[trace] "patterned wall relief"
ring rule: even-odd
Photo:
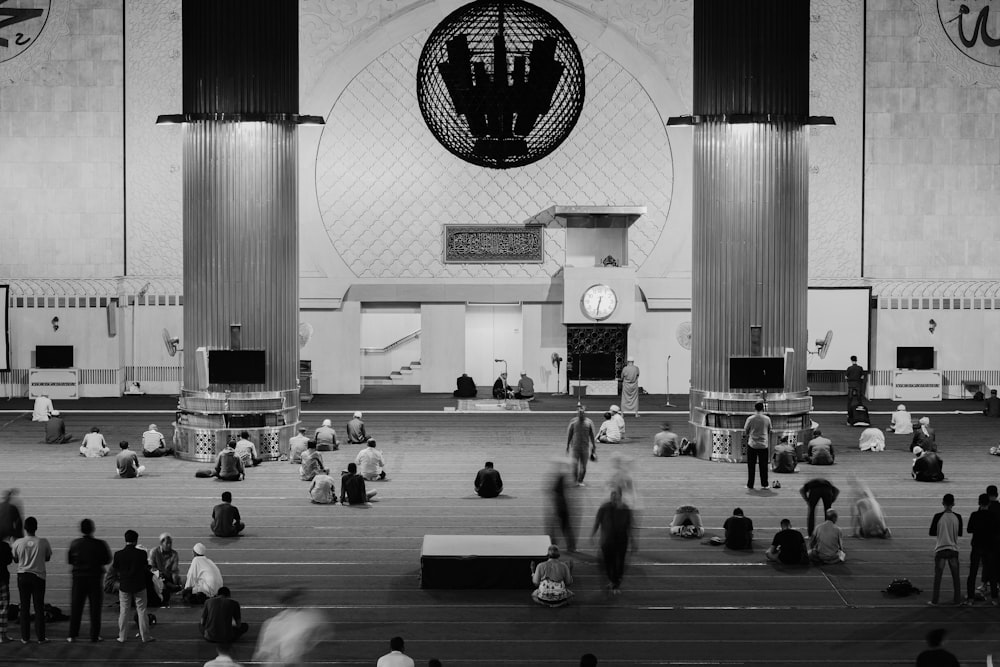
[[[587,74],[588,99],[575,130],[555,154],[524,168],[499,171],[473,167],[455,158],[436,142],[420,118],[413,76],[426,32],[404,40],[371,62],[343,91],[329,114],[317,155],[316,190],[323,223],[335,248],[358,278],[433,278],[552,277],[564,263],[564,229],[546,212],[552,205],[646,205],[649,211],[631,227],[629,257],[639,267],[662,233],[670,206],[673,174],[671,151],[662,120],[651,100],[633,76],[596,47],[580,42]],[[458,265],[442,262],[442,223],[483,224],[547,224],[543,264]]]
[[[811,19],[810,114],[835,116],[836,127],[812,127],[809,132],[809,275],[810,279],[829,278],[852,278],[861,276],[862,239],[863,87],[864,65],[863,3],[836,0],[811,3]]]
[[[181,0],[126,0],[126,46],[128,57],[126,72],[126,186],[127,226],[126,267],[128,274],[182,276],[182,156],[181,127],[176,125],[156,126],[157,115],[181,112],[182,59],[181,54]]]

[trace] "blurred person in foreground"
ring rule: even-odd
[[[252,661],[271,667],[282,667],[303,664],[306,656],[321,640],[326,619],[319,610],[304,607],[300,604],[304,594],[302,589],[294,588],[282,594],[279,605],[285,609],[266,621],[262,626]]]

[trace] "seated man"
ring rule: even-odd
[[[221,494],[221,498],[222,502],[213,507],[211,529],[213,534],[219,537],[236,537],[245,529],[245,525],[242,521],[238,508],[231,504],[232,500],[231,492],[227,491]]]
[[[46,394],[40,394],[35,398],[32,415],[32,421],[37,422],[43,422],[47,421],[54,410],[54,407],[51,400]]]
[[[209,598],[216,595],[223,584],[223,580],[220,570],[214,562],[206,556],[207,551],[204,545],[200,542],[193,545],[193,556],[187,574],[182,594],[182,599],[189,604],[202,604]]]
[[[860,488],[861,494],[852,507],[852,524],[855,537],[861,538],[874,537],[887,538],[892,535],[887,527],[884,515],[878,502],[868,486],[861,483]]]
[[[336,496],[334,479],[325,473],[320,473],[314,477],[308,493],[313,504],[336,504]]]
[[[611,405],[608,410],[612,413],[612,417],[616,422],[623,441],[625,439],[626,431],[626,426],[624,418],[618,405]]]
[[[362,412],[355,411],[351,420],[346,425],[348,441],[351,444],[361,444],[366,443],[369,439],[362,417]]]
[[[851,426],[862,427],[868,427],[871,423],[870,415],[867,407],[859,397],[852,397],[848,406],[848,411],[847,424]]]
[[[677,434],[671,431],[671,426],[668,422],[664,422],[661,426],[661,431],[654,436],[653,455],[660,457],[670,457],[677,456],[679,452],[678,439]]]
[[[150,424],[147,431],[143,433],[142,438],[143,457],[154,457],[173,456],[173,449],[166,448],[164,437],[157,429],[156,424]]]
[[[329,474],[329,469],[325,467],[323,460],[317,449],[317,444],[314,440],[310,440],[307,444],[307,448],[301,457],[302,463],[300,467],[300,479],[303,481],[312,481],[318,474]]]
[[[621,433],[619,429],[617,421],[613,417],[611,411],[604,413],[604,420],[600,427],[596,438],[598,442],[616,444],[621,442]]]
[[[743,510],[738,507],[733,510],[733,515],[725,520],[723,527],[725,531],[725,546],[731,549],[742,550],[752,549],[753,525],[752,520],[744,516]]]
[[[775,534],[771,545],[765,554],[766,558],[771,561],[777,561],[787,565],[807,564],[808,560],[805,540],[802,533],[792,528],[790,520],[784,519],[780,522],[781,530]]]
[[[669,527],[671,535],[676,535],[684,537],[700,537],[705,533],[701,523],[699,511],[695,506],[685,505],[677,508]]]
[[[241,621],[241,608],[238,602],[230,598],[230,592],[227,586],[220,586],[217,595],[206,600],[199,626],[203,636],[207,641],[227,644],[237,641],[248,629],[248,624]]]
[[[119,444],[121,450],[116,457],[116,467],[117,473],[120,478],[135,478],[141,476],[145,470],[145,466],[139,465],[138,457],[135,452],[130,450],[128,441],[122,440]]]
[[[148,562],[153,573],[158,575],[163,583],[163,587],[161,595],[162,606],[168,607],[171,594],[182,590],[182,584],[179,573],[179,553],[173,549],[172,535],[163,532],[159,537],[159,544],[149,552]]]
[[[916,481],[927,482],[939,482],[944,480],[943,469],[943,462],[935,451],[924,451],[920,446],[914,447],[913,452],[916,457],[913,461],[911,474]]]
[[[320,427],[315,431],[314,438],[317,446],[317,450],[322,451],[335,451],[339,449],[337,438],[330,419],[325,419]]]
[[[305,434],[306,430],[305,426],[298,429],[298,435],[294,436],[289,439],[289,462],[293,464],[301,464],[301,455],[307,448],[309,440]]]
[[[457,398],[474,398],[477,394],[477,388],[473,379],[465,373],[464,373],[456,379],[456,389],[453,393],[453,396]]]
[[[352,461],[348,466],[347,470],[342,472],[340,500],[341,504],[358,505],[364,505],[376,495],[378,491],[366,491],[364,478],[357,473],[357,465]]]
[[[245,469],[240,459],[236,454],[236,441],[230,440],[227,445],[216,457],[216,463],[214,471],[217,478],[224,481],[239,481],[244,479],[245,475]]]
[[[84,436],[80,449],[80,455],[87,457],[102,457],[108,455],[110,451],[102,434],[97,426],[91,428],[90,432]]]
[[[530,400],[534,398],[534,380],[528,376],[525,371],[521,371],[516,390],[513,397],[517,399]]]
[[[511,397],[513,393],[513,388],[507,384],[507,372],[502,372],[493,384],[492,393],[493,398],[498,399],[505,399]]]
[[[826,520],[815,528],[809,540],[809,556],[812,561],[821,564],[832,564],[846,561],[846,554],[843,549],[841,529],[836,525],[838,514],[835,509],[828,509],[826,513]]]
[[[772,471],[780,473],[794,473],[797,465],[795,448],[789,440],[788,436],[782,436],[778,444],[774,447],[772,455]]]
[[[476,492],[480,497],[487,498],[493,498],[499,496],[503,489],[503,483],[499,472],[494,467],[493,462],[487,461],[482,469],[478,472],[474,482],[474,487]]]
[[[362,476],[368,481],[383,480],[387,477],[384,468],[385,464],[382,452],[376,449],[376,441],[370,438],[367,443],[367,447],[361,450],[358,454],[355,461]]]
[[[814,429],[813,433],[813,437],[809,442],[807,450],[807,459],[810,464],[815,465],[832,465],[835,460],[835,454],[831,440],[823,436],[820,429]]]
[[[904,435],[913,433],[912,422],[912,416],[906,409],[906,405],[900,404],[892,415],[890,425],[885,431],[895,433]]]
[[[914,430],[910,448],[912,452],[918,446],[926,451],[937,452],[936,441],[936,431],[930,425],[930,418],[925,416],[919,419],[919,428]]]
[[[870,427],[861,432],[859,439],[859,449],[862,451],[867,451],[880,452],[885,450],[885,439],[884,435],[880,429],[875,427]]]
[[[48,444],[61,444],[69,442],[73,439],[71,435],[66,433],[65,423],[58,410],[53,410],[47,422],[45,422],[45,442]]]
[[[249,467],[254,467],[262,463],[262,458],[259,457],[255,444],[250,439],[250,435],[248,431],[242,431],[240,434],[240,439],[236,444],[236,454],[240,459],[244,466],[244,468]]]

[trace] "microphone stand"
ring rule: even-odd
[[[670,401],[670,363],[671,355],[668,355],[666,362],[666,369],[667,391],[666,389],[667,400],[664,407],[675,407]]]

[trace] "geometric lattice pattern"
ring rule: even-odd
[[[746,443],[745,438],[740,437],[738,445],[731,431],[723,430],[712,430],[712,452],[709,460],[734,463],[746,460]],[[735,451],[738,447],[739,451]]]
[[[280,447],[280,435],[278,431],[265,431],[260,434],[260,455],[263,460],[276,460],[281,456]]]
[[[627,347],[627,335],[628,325],[596,325],[567,325],[567,367],[571,378],[575,380],[580,370],[575,366],[580,355],[587,354],[602,354],[614,356],[614,377],[619,377],[624,364]],[[583,378],[588,379],[594,377],[583,368]],[[600,380],[611,379],[607,377],[599,377]],[[615,388],[610,394],[618,393]]]
[[[216,436],[214,431],[210,430],[197,430],[195,435],[196,439],[195,446],[195,455],[199,458],[214,458],[216,454]]]
[[[405,39],[368,64],[342,92],[328,116],[316,157],[316,195],[324,226],[335,249],[357,278],[482,278],[552,278],[565,261],[565,227],[546,211],[554,205],[645,205],[648,211],[629,228],[629,264],[640,267],[664,230],[671,201],[673,169],[670,145],[661,117],[648,94],[628,71],[595,47],[577,39],[586,72],[587,99],[574,130],[555,152],[535,163],[519,168],[492,170],[467,164],[444,149],[429,131],[420,113],[414,78],[421,49],[428,35],[427,31]],[[539,223],[545,225],[544,260],[541,264],[446,264],[443,260],[443,224],[474,225]],[[690,236],[687,229],[672,230],[681,243]]]

